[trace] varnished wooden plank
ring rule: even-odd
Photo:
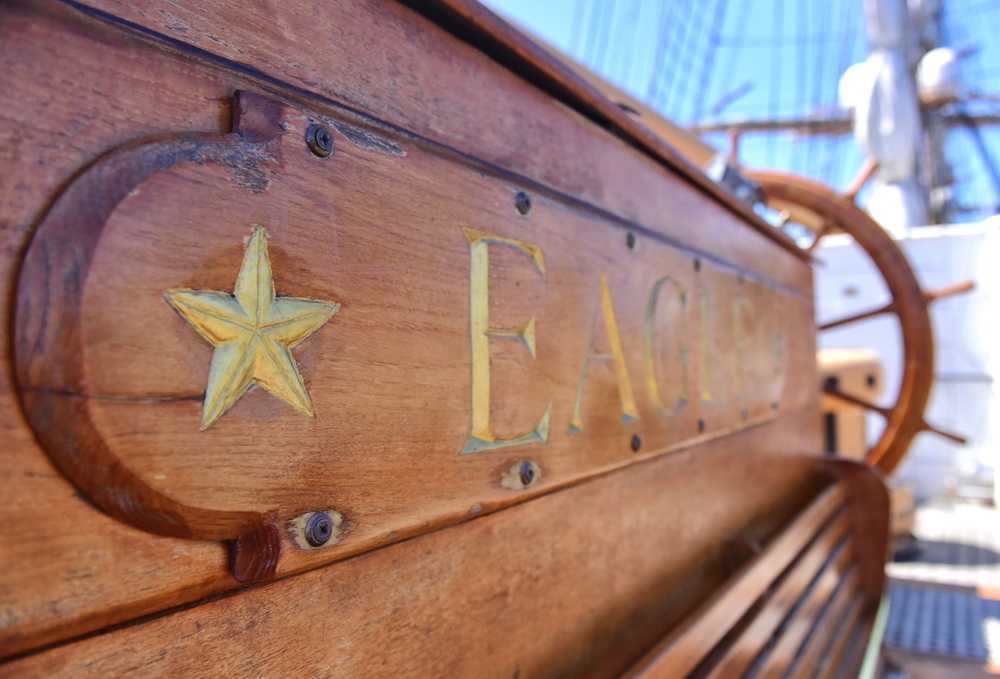
[[[877,607],[866,601],[863,605],[854,626],[854,637],[849,647],[849,651],[842,661],[842,666],[838,674],[832,676],[847,678],[859,676],[862,670],[866,654],[873,641],[872,635],[877,614]],[[876,646],[877,653],[881,651],[882,646],[880,642]]]
[[[752,226],[784,246],[792,245],[783,234],[773,229],[749,208],[708,178],[693,162],[653,129],[629,115],[619,101],[613,100],[570,65],[566,64],[487,8],[474,0],[435,0],[431,2],[403,1],[407,4],[459,37],[478,45],[501,63],[563,102],[573,107],[602,126],[613,130],[631,143],[639,145],[660,161],[679,170],[696,186],[720,200]],[[808,257],[803,252],[795,252],[797,256]]]
[[[762,665],[759,672],[761,678],[775,678],[780,677],[798,654],[803,642],[815,626],[818,617],[830,600],[856,555],[851,540],[836,551],[832,561],[823,572],[815,584],[806,593],[802,603],[782,630],[781,635]]]
[[[816,618],[818,608],[809,616],[803,616],[800,632],[810,632],[803,648],[792,642],[788,632],[789,642],[783,637],[779,644],[783,649],[775,648],[769,661],[773,676],[811,677],[815,675],[822,659],[831,657],[827,652],[843,625],[850,606],[860,607],[856,625],[869,626],[875,610],[873,602],[877,602],[883,579],[888,527],[888,505],[887,492],[874,473],[864,465],[843,461],[834,461],[833,466],[839,470],[844,483],[849,489],[849,500],[847,506],[851,519],[852,536],[850,545],[855,558],[849,574],[820,618]],[[786,676],[785,669],[790,663],[793,667]],[[837,666],[843,661],[838,655]]]
[[[0,315],[10,317],[19,258],[51,198],[82,168],[111,149],[152,135],[227,131],[230,95],[247,86],[283,93],[279,80],[229,73],[205,60],[143,43],[84,15],[40,3],[6,3],[0,11],[5,47],[0,54],[4,92],[19,103],[0,112],[0,224],[0,271],[4,271]],[[0,335],[0,429],[9,445],[0,448],[1,470],[7,500],[1,508],[0,565],[5,574],[0,591],[4,612],[0,643],[3,653],[16,653],[170,607],[233,587],[222,544],[166,539],[130,528],[94,509],[50,463],[26,426],[13,391],[7,335]],[[474,63],[469,73],[455,73],[457,87],[447,90],[447,109],[462,112],[441,125],[451,131],[473,122],[501,138],[507,133],[494,125],[514,101],[524,105],[524,114],[533,122],[530,135],[522,129],[507,161],[485,151],[503,146],[487,144],[477,157],[475,144],[452,144],[477,158],[463,157],[461,162],[483,170],[493,163],[525,175],[508,179],[542,192],[546,200],[564,200],[563,190],[581,197],[576,206],[596,205],[623,231],[635,219],[640,237],[649,229],[698,252],[712,253],[708,260],[750,269],[765,261],[768,275],[803,294],[810,293],[809,268],[784,256],[782,249],[756,235],[743,240],[740,222],[702,196],[672,189],[683,186],[652,163],[567,112],[456,41],[435,42],[442,34],[423,25],[411,26],[402,15],[386,18],[379,7],[367,13],[350,4],[337,8],[360,21],[342,35],[339,68],[330,70],[361,91],[379,77],[354,55],[366,54],[380,60],[382,51],[370,49],[371,36],[392,22],[385,53],[412,42],[399,36],[412,34],[437,45],[431,52],[446,64]],[[440,140],[431,121],[424,128],[402,115],[389,126],[335,108],[331,101],[290,90],[287,97],[324,108],[357,126],[369,124],[396,134],[400,126],[418,128],[415,134]],[[819,430],[806,411],[781,419],[789,428],[786,452],[814,450]],[[812,387],[812,371],[804,366],[798,387],[803,395]],[[468,91],[490,92],[471,109],[464,107]],[[428,143],[435,157],[460,160],[452,150]],[[746,450],[745,435],[730,439],[734,450]],[[801,469],[784,478],[792,485],[805,478]],[[392,120],[391,107],[367,106]],[[402,63],[415,63],[423,47],[414,50]],[[254,29],[266,33],[277,23],[270,20]],[[393,97],[377,92],[369,96],[391,104]],[[249,44],[266,43],[250,30]],[[106,400],[101,404],[109,413],[116,404]],[[239,257],[241,243],[227,245]],[[768,484],[760,493],[782,492]],[[63,517],[72,517],[72,530],[67,530]],[[279,51],[298,41],[274,46]]]
[[[831,646],[844,621],[849,609],[859,599],[859,576],[855,568],[844,577],[844,584],[838,589],[830,603],[816,622],[813,630],[805,644],[793,658],[794,662],[789,670],[783,674],[776,671],[776,675],[802,679],[815,676],[820,663]]]
[[[755,560],[732,578],[732,582],[693,616],[691,622],[652,651],[629,673],[628,677],[670,677],[687,676],[725,635],[815,535],[817,531],[842,504],[846,493],[841,485],[835,485],[820,496]]]
[[[10,676],[115,676],[130,668],[141,668],[146,676],[215,676],[250,671],[259,676],[290,676],[320,671],[330,676],[513,676],[518,670],[522,678],[582,672],[604,656],[616,656],[623,641],[659,612],[681,616],[695,607],[687,594],[723,575],[726,535],[749,535],[762,540],[778,531],[782,519],[804,502],[793,481],[813,460],[789,453],[749,459],[744,450],[715,442],[689,454],[666,457],[472,521],[153,620],[63,646],[14,662],[3,669]],[[768,425],[747,432],[744,445],[781,447],[789,434]],[[726,508],[703,501],[716,492],[731,498]],[[766,493],[740,493],[747,483],[759,484]]]
[[[881,600],[885,584],[885,565],[889,557],[889,494],[881,475],[863,463],[847,460],[837,460],[832,463],[850,489],[850,500],[848,505],[852,514],[861,583],[866,599],[873,602]]]
[[[860,625],[862,625],[861,617],[866,606],[863,598],[857,597],[852,602],[837,632],[830,650],[824,659],[816,675],[828,679],[837,676],[845,676],[843,663],[851,640],[857,637]]]
[[[196,539],[239,539],[233,573],[241,582],[286,574],[491,510],[798,409],[813,399],[812,385],[787,379],[812,364],[811,302],[771,281],[718,267],[650,238],[633,248],[617,228],[537,195],[527,219],[517,209],[506,183],[455,166],[397,138],[380,138],[389,152],[374,152],[333,133],[342,148],[320,164],[304,143],[309,113],[248,92],[239,99],[238,133],[222,137],[182,135],[124,148],[100,161],[69,186],[46,217],[25,257],[18,294],[15,358],[28,417],[51,456],[106,512],[152,532]],[[278,369],[276,363],[233,384],[228,405],[219,406],[213,383],[238,379],[219,362],[234,345],[214,349],[203,337],[226,336],[227,328],[266,301],[287,333],[291,313],[278,304],[321,306],[322,318],[268,389],[246,390]],[[214,305],[196,313],[199,304],[226,304],[251,252],[240,247],[252,231],[253,271],[265,267],[266,300],[251,286],[228,321]],[[339,517],[338,538],[322,545],[303,545],[300,523],[316,511]],[[336,212],[291,209],[312,190],[328,197]],[[291,380],[298,386],[298,402],[277,388]],[[245,329],[248,343],[270,331]],[[347,125],[330,118],[332,131]]]
[[[708,231],[735,223],[748,232],[745,208],[736,208],[741,217],[693,187],[679,193],[662,190],[666,167],[555,101],[547,94],[399,3],[372,0],[314,3],[308,11],[265,2],[243,2],[238,9],[222,0],[173,2],[168,10],[149,11],[140,4],[115,0],[89,0],[71,5],[79,11],[130,30],[141,26],[143,35],[183,51],[188,47],[203,51],[230,68],[289,85],[301,91],[364,112],[388,124],[442,144],[656,230],[664,222],[686,220],[698,213],[713,229],[700,230],[689,223],[688,239],[705,254],[726,257],[741,253],[770,262],[777,277],[793,276],[804,285],[810,268],[787,242],[779,243],[760,232],[738,245]],[[621,124],[663,153],[672,152],[620,111],[615,116]],[[608,154],[629,156],[629,169],[606,160]],[[227,26],[225,39],[218,37],[218,26]],[[691,186],[688,180],[677,179],[678,185]]]
[[[705,677],[713,679],[740,676],[744,674],[781,624],[821,568],[849,529],[850,521],[846,513],[842,513],[822,532],[785,577],[774,593],[769,596],[760,611],[756,613],[754,619],[733,642],[725,654],[712,668]],[[784,633],[790,633],[787,627]]]
[[[10,318],[21,254],[53,193],[87,163],[113,146],[138,137],[169,132],[213,130],[228,119],[232,82],[187,64],[137,66],[136,43],[91,22],[79,23],[61,9],[51,12],[45,3],[4,3],[0,9],[0,84],[9,105],[0,110],[0,316]],[[23,418],[12,375],[10,335],[0,334],[0,483],[3,497],[0,512],[0,657],[20,652],[236,586],[226,568],[226,548],[221,543],[185,541],[154,536],[117,521],[95,508],[51,463]]]

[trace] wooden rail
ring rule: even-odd
[[[862,573],[881,569],[881,562],[873,557],[871,537],[859,531],[859,506],[866,505],[874,509],[884,505],[884,498],[858,490],[856,469],[847,476],[823,492],[782,531],[757,557],[730,578],[721,590],[687,619],[681,627],[649,651],[626,675],[630,679],[651,679],[688,676],[711,679],[739,676],[768,677],[831,676],[845,666],[855,671],[862,658],[868,623],[877,609],[878,601],[862,588]]]

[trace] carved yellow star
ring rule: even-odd
[[[340,309],[340,304],[306,298],[276,297],[264,228],[256,224],[240,268],[233,293],[187,289],[171,289],[164,292],[165,299],[199,334],[215,347],[211,360],[200,429],[206,430],[256,384],[302,413],[313,418],[314,410],[295,359],[290,350],[326,323]]]

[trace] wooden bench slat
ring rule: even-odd
[[[858,618],[854,621],[855,631],[854,640],[850,647],[849,659],[843,660],[842,669],[840,676],[847,677],[855,677],[860,675],[867,651],[872,641],[875,619],[878,609],[868,600],[862,600]],[[874,611],[873,615],[868,613]]]
[[[841,546],[812,588],[805,594],[805,598],[789,620],[780,637],[761,666],[759,677],[780,677],[793,660],[815,624],[817,618],[834,595],[846,572],[852,570],[852,563],[855,557],[853,539],[849,538],[847,542]]]
[[[706,679],[724,678],[743,675],[768,643],[775,631],[787,617],[794,606],[802,597],[804,592],[836,549],[850,528],[850,515],[843,511],[820,535],[792,568],[749,625],[745,628],[719,661],[706,676]]]
[[[830,604],[817,622],[811,635],[793,665],[785,675],[791,679],[801,679],[815,676],[818,667],[845,618],[846,613],[851,604],[860,597],[860,576],[856,567],[845,578],[843,586],[839,588]]]
[[[691,622],[659,644],[624,676],[633,678],[676,677],[688,675],[747,612],[772,583],[787,567],[845,501],[846,491],[842,484],[837,484],[825,491],[753,561],[733,577],[731,584],[691,616]]]
[[[833,645],[823,661],[818,675],[825,679],[835,676],[843,666],[843,657],[849,645],[849,641],[856,636],[860,616],[863,609],[864,599],[860,596],[853,598],[848,611],[835,637]]]

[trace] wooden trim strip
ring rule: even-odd
[[[849,611],[839,629],[831,650],[824,660],[818,675],[824,678],[833,677],[837,675],[843,663],[844,655],[848,648],[850,640],[857,637],[857,627],[863,608],[864,601],[860,596],[852,601]]]
[[[783,580],[774,594],[769,597],[750,625],[745,628],[719,661],[706,676],[706,679],[716,679],[743,675],[796,605],[809,585],[824,568],[831,554],[835,553],[850,526],[850,518],[847,512],[842,512],[822,533]],[[850,549],[847,545],[840,547],[840,555],[832,569],[842,568],[850,554]],[[810,599],[823,583],[822,579],[806,596]],[[823,577],[832,571],[828,566]],[[809,606],[808,599],[802,606]]]
[[[732,578],[731,584],[692,615],[688,624],[659,644],[624,676],[631,678],[677,677],[689,674],[743,616],[796,557],[845,500],[846,490],[843,485],[837,484],[823,493],[757,558]]]
[[[784,676],[795,679],[815,676],[817,667],[827,651],[845,616],[848,606],[860,596],[860,576],[856,567],[844,579],[844,583],[838,590],[826,610],[816,624],[812,633],[789,672]]]
[[[876,628],[881,607],[876,608],[869,602],[864,602],[860,616],[861,620],[854,643],[848,660],[844,661],[845,672],[841,676],[855,676],[859,679],[864,679],[863,673],[865,660],[869,657],[869,649],[873,653],[872,668],[873,674],[878,655],[881,650],[885,624],[887,620],[887,614],[881,622],[882,630]]]
[[[780,677],[793,662],[809,634],[817,626],[817,619],[835,594],[845,572],[850,569],[855,556],[854,542],[849,538],[848,542],[841,546],[834,559],[827,567],[809,592],[786,626],[781,636],[761,666],[759,677]]]
[[[517,75],[685,178],[690,184],[717,200],[755,229],[804,261],[809,261],[809,256],[782,232],[774,227],[712,180],[673,146],[642,123],[632,119],[623,109],[608,98],[596,87],[497,15],[474,0],[398,0],[403,4],[462,40],[471,44]]]

